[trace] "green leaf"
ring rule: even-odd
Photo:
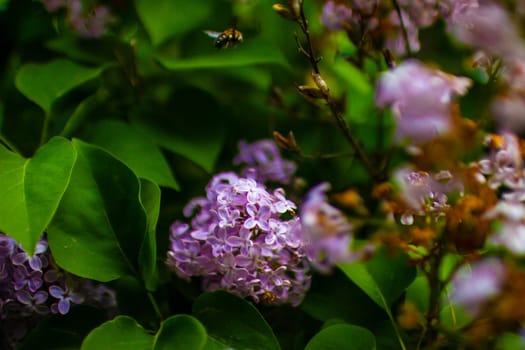
[[[27,252],[31,255],[36,244],[49,224],[69,183],[72,171],[76,158],[76,153],[70,142],[57,136],[41,147],[31,159],[26,159],[0,146],[0,199],[0,230],[9,235],[23,245]]]
[[[145,237],[139,253],[139,264],[144,282],[147,290],[152,291],[156,289],[158,283],[157,262],[156,232],[156,228],[160,211],[160,205],[161,193],[159,187],[155,184],[147,180],[142,179],[140,196],[142,204],[145,210],[147,218],[147,229]]]
[[[103,311],[90,306],[78,305],[71,309],[69,313],[65,315],[54,315],[41,321],[29,334],[21,345],[16,348],[19,350],[30,350],[40,348],[44,348],[50,350],[64,350],[69,349],[74,350],[79,349],[85,336],[93,329],[105,321],[106,317]]]
[[[309,314],[319,320],[324,321],[332,319],[342,319],[349,323],[361,326],[368,327],[372,326],[382,319],[386,319],[386,315],[383,309],[378,306],[354,283],[340,271],[337,270],[329,276],[315,275],[312,280],[312,285],[300,307]]]
[[[289,66],[285,57],[281,51],[275,49],[275,46],[259,40],[254,40],[249,43],[244,43],[233,49],[217,51],[207,55],[199,56],[183,59],[157,54],[156,57],[163,66],[170,70],[210,69],[220,69],[230,67],[237,67],[264,64],[276,64],[287,68]]]
[[[171,317],[164,321],[156,336],[153,349],[156,350],[182,349],[195,350],[203,349],[208,339],[205,328],[198,320],[191,316],[187,315],[177,315]]]
[[[15,81],[16,86],[26,97],[40,106],[45,112],[49,113],[54,102],[69,91],[78,86],[100,75],[105,68],[103,67],[92,68],[80,65],[65,59],[57,59],[51,62],[40,64],[27,64],[21,67],[16,76]]]
[[[102,120],[95,125],[87,140],[105,149],[135,172],[138,177],[146,179],[161,185],[178,190],[179,187],[175,180],[167,162],[162,153],[147,134],[142,133],[129,125],[123,122],[115,120]]]
[[[171,38],[187,32],[198,27],[202,24],[212,15],[213,7],[211,6],[213,2],[204,0],[200,0],[196,7],[196,4],[186,0],[158,0],[154,1],[144,0],[135,0],[135,5],[139,16],[154,45],[158,45]]]
[[[305,350],[375,350],[376,348],[375,337],[370,331],[365,328],[360,327],[347,324],[338,324],[336,325],[330,326],[322,330],[312,338],[306,346]]]
[[[153,347],[153,336],[149,333],[133,319],[127,316],[119,316],[114,319],[103,324],[92,331],[83,341],[81,350],[127,350],[131,349],[136,350],[151,350]]]
[[[7,10],[7,9],[9,5],[10,0],[0,0],[0,11],[4,11]]]
[[[75,139],[72,143],[79,154],[72,174],[71,180],[48,231],[49,243],[55,259],[59,265],[68,271],[80,276],[101,281],[109,281],[130,273],[137,276],[137,262],[140,248],[143,243],[146,230],[146,215],[140,201],[140,187],[139,181],[132,171],[119,161],[101,149]]]
[[[399,253],[395,255],[389,255],[385,250],[381,250],[370,260],[365,263],[342,264],[340,267],[345,274],[355,283],[375,302],[385,310],[389,310],[393,303],[413,281],[416,275],[416,267],[408,265],[408,258],[405,254]]]
[[[205,326],[209,336],[213,339],[207,348],[217,348],[218,344],[222,344],[223,348],[262,350],[280,349],[279,344],[271,329],[262,316],[253,305],[242,299],[226,292],[218,291],[220,292],[207,293],[203,294],[196,299],[193,305],[193,313]]]
[[[216,101],[209,95],[198,89],[186,89],[177,93],[170,102],[174,110],[167,115],[161,112],[149,115],[145,119],[143,115],[135,116],[132,122],[136,129],[149,135],[158,145],[187,158],[199,165],[208,172],[212,172],[217,158],[221,150],[226,132],[226,121],[215,116],[220,115],[217,111],[220,107]]]

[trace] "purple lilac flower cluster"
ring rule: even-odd
[[[525,171],[518,137],[511,133],[505,133],[501,135],[493,135],[488,137],[487,144],[492,144],[492,149],[488,157],[483,158],[477,163],[480,174],[479,178],[481,182],[486,182],[491,188],[502,192],[501,197],[498,202],[492,209],[484,214],[487,219],[500,221],[498,228],[490,237],[491,242],[498,246],[502,246],[515,254],[525,254]]]
[[[330,0],[325,3],[320,19],[322,24],[331,31],[345,30],[352,32],[363,30],[376,36],[383,36],[384,46],[396,55],[402,55],[407,54],[407,44],[411,52],[416,52],[420,50],[419,35],[419,30],[435,23],[437,19],[442,18],[453,25],[458,23],[463,25],[473,9],[478,9],[478,0],[422,0],[418,1],[410,0],[398,0],[399,7],[399,13],[390,2],[359,0],[352,0],[342,3]]]
[[[451,282],[453,288],[451,299],[458,305],[464,308],[470,314],[474,316],[478,314],[485,303],[496,296],[501,292],[506,276],[506,268],[503,262],[496,258],[489,257],[476,262],[470,266],[464,266],[456,272]]]
[[[307,274],[308,267],[303,250],[299,218],[292,215],[297,206],[285,198],[283,189],[278,189],[271,193],[264,186],[253,179],[240,177],[233,173],[221,173],[214,176],[206,188],[207,197],[193,199],[183,211],[188,218],[196,210],[190,225],[177,221],[173,224],[171,238],[172,245],[168,255],[168,265],[174,268],[180,277],[202,276],[204,289],[209,291],[222,289],[244,297],[250,296],[256,302],[260,300],[275,303],[289,302],[296,305],[300,302],[309,286],[310,278]],[[283,214],[291,215],[291,219],[286,220],[280,219]]]
[[[11,347],[22,339],[31,328],[47,314],[67,314],[72,304],[85,303],[111,309],[116,308],[116,299],[113,291],[103,285],[95,285],[90,281],[78,278],[68,274],[56,267],[49,251],[46,239],[42,238],[37,245],[33,256],[29,256],[21,246],[13,239],[7,235],[0,233],[0,334],[4,334],[5,340]]]
[[[453,126],[451,105],[455,96],[463,96],[471,84],[470,78],[457,77],[429,67],[416,60],[407,60],[397,67],[382,74],[377,84],[376,97],[376,104],[380,107],[391,107],[397,122],[395,136],[398,143],[407,139],[416,144],[427,142],[450,132]]]
[[[177,220],[171,227],[171,247],[168,253],[167,263],[181,278],[202,277],[203,289],[210,291],[222,289],[243,297],[249,297],[256,302],[260,301],[273,304],[289,303],[299,305],[310,285],[310,266],[326,272],[337,262],[349,261],[352,256],[349,250],[352,229],[340,211],[328,204],[325,193],[329,188],[328,184],[322,184],[311,191],[301,209],[300,219],[296,214],[297,205],[286,198],[282,187],[271,191],[263,181],[288,183],[295,168],[294,164],[282,159],[276,146],[272,141],[264,140],[250,144],[240,142],[240,154],[234,161],[246,164],[241,176],[231,172],[221,173],[214,176],[206,188],[206,197],[193,198],[184,210],[184,215],[192,221],[188,224]]]
[[[67,10],[67,20],[72,29],[80,36],[86,38],[99,38],[105,33],[107,26],[113,19],[108,7],[101,5],[95,6],[88,11],[83,8],[82,0],[42,0],[42,1],[48,12],[55,12],[63,8]]]
[[[280,154],[279,150],[276,145],[272,140],[262,140],[249,144],[244,141],[240,141],[239,146],[240,152],[235,158],[233,164],[240,164],[244,165],[241,174],[244,177],[252,178],[261,183],[272,182],[283,184],[288,184],[296,170],[296,166],[293,162],[283,159]]]

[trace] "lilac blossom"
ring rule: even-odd
[[[352,10],[348,7],[343,4],[337,4],[332,1],[329,1],[325,3],[320,19],[321,23],[328,29],[331,31],[336,31],[341,30],[345,28],[345,24],[352,18]]]
[[[113,294],[112,302],[108,300],[99,300],[95,297],[100,293],[93,291],[101,286],[95,286],[92,282],[68,274],[57,267],[53,262],[46,239],[42,238],[38,243],[32,256],[28,255],[26,251],[10,237],[0,232],[0,333],[9,334],[7,341],[10,348],[14,348],[22,339],[30,328],[47,315],[56,313],[67,314],[73,304],[85,303],[101,307],[116,308],[116,302]]]
[[[207,197],[192,200],[184,210],[186,216],[193,216],[189,225],[177,220],[172,226],[170,235],[171,247],[168,253],[167,264],[181,277],[186,279],[201,275],[204,289],[210,291],[219,289],[228,291],[242,297],[248,297],[257,302],[261,300],[278,304],[289,303],[296,305],[300,303],[310,283],[310,278],[307,272],[309,267],[302,245],[300,219],[293,215],[296,205],[284,197],[284,191],[280,189],[275,192],[278,196],[267,191],[264,185],[252,179],[240,177],[232,173],[221,173],[214,176],[206,188]],[[287,213],[292,217],[287,221],[280,216]]]
[[[68,23],[79,36],[86,38],[99,38],[105,33],[108,25],[113,19],[108,7],[101,5],[97,5],[92,8],[86,10],[83,6],[82,0],[42,0],[42,1],[48,12],[54,12],[64,7],[67,11],[67,19]]]
[[[502,288],[505,278],[506,271],[505,266],[502,261],[496,258],[487,258],[476,262],[470,266],[465,266],[456,272],[452,280],[453,292],[452,290],[451,298],[457,305],[461,306],[474,317],[479,313],[484,303],[498,295]]]
[[[503,246],[511,252],[515,254],[521,255],[525,254],[525,205],[521,202],[501,200],[497,205],[485,214],[485,218],[490,219],[500,219],[499,229],[490,236],[490,241],[497,246]]]
[[[239,147],[240,153],[234,158],[234,164],[241,164],[244,166],[241,172],[242,176],[250,178],[263,183],[269,181],[284,184],[288,184],[297,167],[293,162],[283,159],[280,154],[278,147],[273,141],[269,140],[262,140],[249,144],[244,141],[239,141]]]
[[[460,5],[456,5],[451,15],[451,19],[448,24],[450,32],[460,41],[475,48],[483,50],[490,54],[497,55],[501,57],[523,56],[525,52],[525,48],[520,38],[519,33],[504,8],[493,2],[486,1],[479,4],[473,1],[462,1]]]
[[[350,251],[350,246],[353,237],[352,232],[352,226],[347,220],[342,212],[328,203],[326,193],[330,188],[329,183],[321,183],[310,190],[304,202],[301,206],[301,215],[302,234],[307,254],[313,265],[320,271],[328,271],[335,263],[344,262],[349,262],[356,259],[356,254]]]
[[[411,225],[414,221],[414,216],[425,216],[429,215],[437,217],[444,215],[445,209],[449,207],[448,198],[448,194],[456,192],[461,194],[463,191],[463,185],[448,171],[441,171],[434,174],[422,171],[416,171],[409,168],[401,168],[395,171],[393,178],[398,187],[404,201],[408,207],[406,212],[401,215],[401,223],[405,225]]]
[[[439,70],[430,68],[415,60],[407,60],[397,67],[383,74],[377,83],[376,104],[380,107],[391,107],[397,122],[395,137],[398,142],[408,139],[415,143],[421,143],[430,141],[439,136],[446,134],[451,131],[452,127],[451,107],[454,97],[464,95],[472,82],[467,78],[458,77],[445,73]]]
[[[384,46],[397,56],[407,54],[407,43],[410,52],[417,52],[420,48],[418,33],[419,33],[418,28],[409,15],[405,11],[401,10],[401,15],[403,19],[403,26],[401,24],[401,21],[398,14],[395,10],[392,10],[388,18],[392,26],[386,33],[385,43]],[[407,35],[408,43],[406,41],[403,32],[403,27]]]

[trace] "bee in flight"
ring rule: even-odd
[[[231,45],[231,46],[235,46],[243,41],[243,37],[241,32],[233,28],[227,28],[222,32],[208,31],[204,31],[207,35],[215,39],[215,47],[218,49],[226,48]]]

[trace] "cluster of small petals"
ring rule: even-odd
[[[357,258],[356,254],[350,250],[350,245],[353,237],[352,232],[352,226],[341,211],[329,204],[327,198],[326,193],[330,188],[329,183],[321,183],[310,190],[301,206],[300,214],[302,227],[302,236],[304,241],[306,252],[314,267],[321,271],[328,271],[335,263],[344,262],[349,262]]]
[[[272,193],[268,192],[265,186],[251,178],[240,177],[233,173],[219,173],[211,180],[206,189],[207,197],[192,200],[184,210],[186,216],[192,216],[190,225],[177,220],[171,227],[171,247],[168,253],[167,263],[180,277],[188,279],[195,276],[201,276],[205,290],[226,290],[242,297],[249,297],[256,302],[261,301],[276,304],[284,303],[299,304],[309,286],[308,264],[303,250],[299,218],[293,215],[296,205],[284,197],[284,190],[278,189]],[[292,218],[287,220],[281,219],[283,214],[288,214]],[[243,161],[247,162],[247,153]]]
[[[325,3],[320,19],[321,23],[330,31],[336,31],[344,29],[345,27],[352,17],[352,9],[343,4],[337,4],[332,1],[329,1]]]
[[[239,153],[234,160],[234,164],[242,164],[243,168],[240,174],[244,177],[251,178],[261,183],[272,182],[284,184],[288,184],[296,169],[296,165],[292,162],[282,158],[277,146],[273,141],[269,140],[262,140],[249,144],[244,141],[239,141]]]
[[[450,23],[456,25],[460,25],[466,27],[473,25],[468,21],[472,13],[476,11],[479,7],[478,0],[446,0],[439,3],[439,10],[442,17],[446,19]]]
[[[506,200],[500,200],[498,204],[484,215],[486,219],[497,219],[501,222],[497,232],[490,236],[490,241],[495,245],[504,247],[514,254],[522,255],[525,254],[525,205],[521,202]]]
[[[514,57],[506,60],[501,69],[500,81],[502,88],[500,92],[492,102],[491,107],[492,115],[500,130],[509,130],[514,132],[521,133],[525,131],[525,118],[523,118],[523,111],[525,108],[525,58],[521,57]]]
[[[54,12],[61,8],[66,8],[68,15],[67,19],[69,24],[78,35],[85,38],[99,38],[105,33],[108,25],[113,19],[108,7],[101,5],[95,6],[88,11],[83,8],[82,0],[42,0],[43,3],[47,11]]]
[[[383,74],[378,81],[376,93],[376,104],[380,107],[391,107],[397,122],[395,136],[398,142],[408,139],[415,143],[428,142],[440,135],[448,133],[452,129],[451,106],[454,97],[464,95],[472,82],[467,78],[458,77],[430,68],[415,60],[407,60],[397,67]]]
[[[519,33],[505,9],[497,3],[487,1],[479,3],[472,1],[461,1],[459,5],[455,5],[449,24],[449,31],[460,41],[475,48],[483,50],[490,54],[497,55],[501,57],[523,56],[525,52],[525,48],[520,38]]]
[[[394,55],[399,56],[403,55],[407,53],[407,45],[410,52],[416,52],[420,50],[419,33],[419,28],[408,14],[408,13],[403,10],[400,11],[403,22],[402,22],[396,10],[392,10],[388,16],[388,20],[390,24],[390,29],[385,34],[385,41],[384,46],[391,51]],[[408,40],[408,44],[404,36],[403,30],[405,31]]]
[[[456,272],[452,280],[453,290],[450,298],[458,305],[463,307],[469,313],[474,316],[478,314],[484,303],[498,295],[502,288],[506,273],[506,268],[502,261],[496,258],[487,258],[473,264],[472,266],[465,266]]]
[[[525,172],[523,166],[523,161],[518,137],[514,134],[506,132],[501,135],[492,135],[488,137],[485,143],[492,148],[488,157],[483,158],[477,163],[481,175],[481,180],[485,182],[493,189],[501,192],[501,198],[495,206],[484,214],[485,219],[496,220],[500,223],[494,226],[495,230],[490,237],[490,241],[495,245],[504,247],[512,253],[521,255],[525,254]]]
[[[414,215],[428,216],[426,215],[439,216],[444,214],[445,209],[449,207],[448,200],[448,194],[455,192],[462,194],[463,190],[463,185],[448,171],[443,171],[433,174],[422,171],[415,171],[408,168],[401,168],[395,171],[393,178],[398,186],[403,200],[409,208],[401,217],[401,224],[410,225],[414,222]]]
[[[47,241],[43,238],[38,242],[33,255],[29,256],[23,248],[7,235],[0,233],[0,333],[18,334],[7,341],[12,347],[23,338],[28,330],[26,326],[33,324],[50,313],[67,314],[72,304],[88,303],[99,306],[98,301],[86,297],[91,288],[85,286],[86,281],[67,274],[56,268],[52,261],[52,257],[48,249]]]

